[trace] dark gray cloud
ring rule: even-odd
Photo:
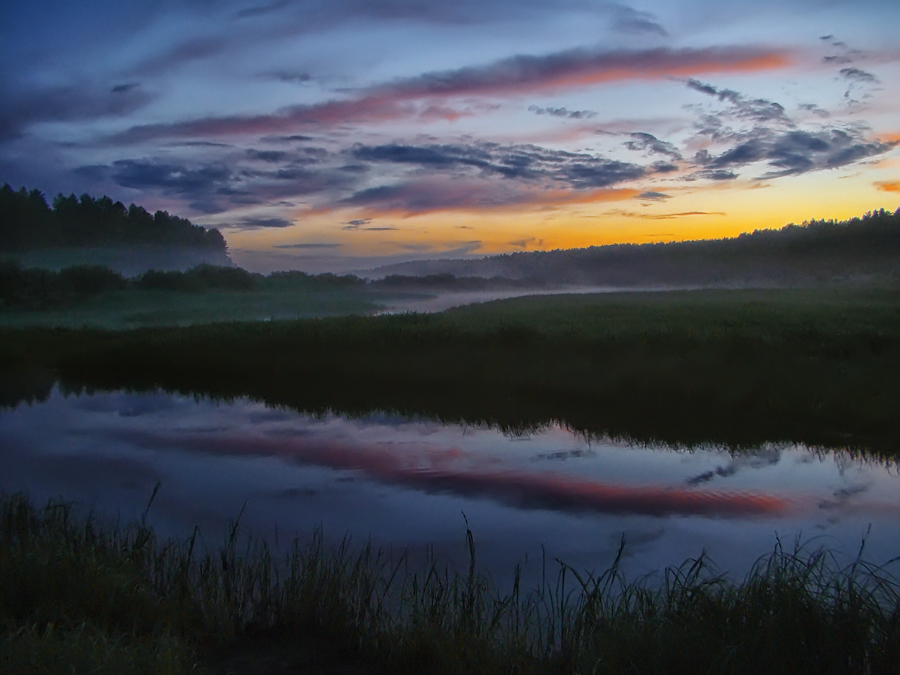
[[[707,179],[710,180],[718,181],[735,180],[739,175],[731,171],[723,170],[701,170],[684,177],[685,180]]]
[[[664,201],[671,198],[671,195],[659,192],[653,191],[646,191],[635,197],[638,199],[644,201]]]
[[[227,166],[221,165],[202,166],[198,168],[190,168],[185,165],[147,160],[120,160],[113,162],[111,176],[116,183],[122,186],[142,190],[157,188],[162,188],[166,191],[182,194],[208,193],[229,185],[232,179],[232,172]]]
[[[377,146],[356,145],[351,151],[354,157],[362,161],[413,165],[421,169],[439,171],[476,169],[483,175],[498,175],[504,178],[522,181],[549,181],[565,183],[574,188],[590,188],[605,187],[642,177],[646,172],[644,168],[635,164],[611,160],[589,154],[551,150],[533,145],[503,145],[495,143],[476,143],[467,145],[457,144],[407,145],[392,144]]]
[[[641,132],[630,133],[631,140],[624,142],[625,147],[632,150],[665,155],[677,160],[683,159],[681,154],[672,143],[662,141],[649,133]]]
[[[345,227],[341,229],[357,229],[364,226],[368,225],[371,221],[371,219],[367,218],[365,219],[356,219],[348,221],[344,223]]]
[[[371,219],[367,218],[365,219],[357,219],[345,222],[343,227],[340,229],[350,231],[394,231],[399,229],[393,226],[370,226]]]
[[[637,10],[626,5],[616,4],[612,4],[613,18],[612,27],[619,31],[636,34],[649,34],[667,37],[668,33],[658,22],[655,16],[649,12]]]
[[[228,49],[233,42],[223,37],[201,37],[197,36],[179,43],[145,60],[132,70],[133,73],[142,76],[158,76],[180,68],[189,62],[205,59],[221,53]]]
[[[650,165],[649,170],[653,173],[670,173],[678,170],[680,167],[670,162],[660,161],[654,163]]]
[[[12,89],[0,85],[0,98],[3,102],[0,108],[0,142],[20,137],[29,127],[44,122],[59,122],[84,121],[125,116],[142,108],[153,100],[154,96],[140,87],[136,82],[101,88],[93,84],[84,84],[52,88]]]
[[[793,125],[784,108],[778,103],[764,99],[748,99],[738,92],[730,89],[721,89],[694,79],[690,79],[686,82],[688,87],[697,91],[717,98],[732,105],[731,115],[737,118],[748,119],[757,122],[774,122],[789,125]]]
[[[130,83],[126,83],[113,86],[110,91],[114,94],[122,94],[127,93],[136,89],[141,85],[135,81]]]
[[[870,73],[857,68],[849,67],[851,68],[844,68],[839,71],[841,75],[845,78],[856,82],[875,83],[879,82],[878,78],[874,75]]]
[[[253,149],[249,149],[246,154],[250,159],[262,161],[262,162],[277,163],[282,162],[289,157],[289,153],[282,151],[261,151]]]
[[[596,116],[598,112],[589,110],[571,111],[564,107],[557,108],[541,107],[531,105],[528,110],[538,115],[548,115],[558,117],[573,119],[589,119]]]
[[[288,83],[293,83],[304,84],[309,82],[313,79],[308,73],[304,72],[277,71],[277,72],[267,74],[265,77]]]
[[[255,5],[239,10],[235,16],[239,18],[244,18],[255,17],[275,13],[283,9],[291,4],[290,0],[280,0],[271,3]]]
[[[765,161],[772,169],[760,178],[774,178],[803,173],[816,170],[842,167],[862,159],[882,154],[897,145],[878,141],[866,141],[858,130],[835,129],[812,132],[798,130],[776,133],[766,130],[757,130],[749,137],[734,147],[717,156],[712,156],[706,150],[696,153],[694,163],[704,168],[695,177],[719,180],[734,178],[733,169],[758,161]]]
[[[727,214],[723,212],[690,211],[686,212],[658,214],[620,210],[612,210],[606,213],[613,214],[637,219],[652,220],[671,220],[684,217],[716,215],[719,216],[726,216]],[[648,236],[666,236],[671,233],[656,233]]]
[[[223,226],[228,228],[245,229],[278,228],[283,228],[290,227],[295,224],[291,221],[283,218],[273,217],[266,218],[262,217],[246,217],[231,225]]]
[[[826,110],[823,109],[815,104],[808,103],[804,104],[800,104],[799,108],[806,111],[810,112],[822,118],[826,118],[830,117],[830,113]]]
[[[288,244],[274,245],[273,248],[278,249],[332,249],[339,248],[343,245],[339,243],[297,243],[295,244]]]
[[[766,179],[800,174],[817,170],[838,168],[866,158],[885,153],[898,144],[866,140],[863,127],[820,127],[813,131],[800,129],[788,116],[781,104],[763,99],[748,99],[738,92],[715,87],[690,79],[687,83],[690,88],[728,103],[730,108],[717,114],[704,115],[699,125],[699,135],[732,146],[715,156],[705,149],[695,154],[692,162],[701,169],[685,178],[689,180],[700,178],[715,180],[730,180],[737,177],[735,169],[757,162],[766,162],[771,169],[759,178]],[[750,121],[751,128],[736,131],[724,123],[729,118]],[[847,77],[855,82],[868,81],[867,73],[853,69],[844,69],[853,71]],[[823,111],[814,105],[807,104],[800,107],[822,116]]]

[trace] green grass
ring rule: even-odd
[[[356,316],[316,320],[230,323],[129,331],[0,329],[4,403],[47,395],[48,371],[68,390],[87,388],[166,390],[225,399],[244,396],[310,413],[333,411],[354,415],[380,410],[453,422],[493,425],[516,432],[559,422],[579,432],[643,442],[691,446],[708,442],[742,449],[769,441],[858,450],[896,459],[900,456],[900,293],[888,290],[797,290],[636,293],[523,298],[461,308],[434,315]]]
[[[4,309],[0,314],[0,327],[23,328],[36,326],[77,328],[86,327],[118,330],[154,326],[180,326],[218,322],[292,319],[372,313],[380,308],[385,296],[348,290],[314,291],[271,291],[186,293],[169,291],[129,291],[107,293],[67,307],[39,310],[20,310]]]
[[[203,551],[196,535],[186,540],[159,540],[145,522],[105,527],[60,501],[36,509],[21,495],[0,497],[0,667],[5,672],[121,672],[125,673],[260,672],[262,652],[279,652],[283,663],[302,663],[316,644],[332,646],[325,663],[333,667],[356,665],[359,673],[754,673],[895,673],[900,665],[900,584],[896,576],[897,559],[879,567],[859,558],[844,565],[826,550],[774,548],[743,581],[727,580],[703,557],[666,570],[656,582],[628,580],[616,561],[606,571],[590,573],[553,561],[537,587],[525,587],[518,572],[510,589],[497,589],[477,567],[475,537],[467,530],[470,567],[456,572],[434,560],[414,571],[405,556],[393,561],[370,546],[326,548],[320,533],[277,557],[265,543],[240,537],[236,523],[222,547]]]

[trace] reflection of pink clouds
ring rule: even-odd
[[[788,501],[779,497],[745,493],[714,492],[680,487],[607,485],[579,477],[541,472],[487,470],[491,462],[476,455],[476,461],[459,461],[474,456],[457,448],[439,449],[427,446],[416,451],[407,444],[395,449],[293,439],[255,438],[199,438],[189,437],[167,438],[146,434],[140,438],[130,435],[131,440],[150,446],[178,446],[212,454],[277,456],[301,463],[341,470],[362,471],[369,479],[428,492],[447,492],[468,497],[493,499],[519,508],[582,512],[629,513],[661,516],[675,514],[692,514],[714,516],[745,516],[776,513],[784,509]]]

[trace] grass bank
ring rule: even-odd
[[[900,452],[900,293],[893,290],[806,289],[802,290],[659,292],[521,298],[450,310],[436,315],[359,316],[316,320],[219,324],[125,331],[28,329],[0,329],[0,351],[5,403],[44,395],[55,377],[69,390],[97,388],[163,389],[228,399],[243,396],[312,413],[336,411],[353,415],[377,410],[521,430],[559,421],[583,433],[682,445],[711,443],[745,448],[769,441],[858,449],[896,459]]]
[[[539,586],[525,589],[517,579],[510,589],[499,590],[477,569],[474,537],[467,531],[470,568],[455,572],[436,562],[414,571],[404,557],[392,561],[370,547],[326,549],[320,536],[295,545],[281,558],[260,541],[246,541],[234,528],[222,547],[204,551],[196,538],[161,541],[145,522],[103,527],[97,520],[60,501],[37,509],[21,495],[0,496],[0,666],[6,673],[256,673],[261,672],[448,673],[648,673],[895,673],[900,665],[900,591],[895,560],[882,568],[859,559],[842,566],[828,551],[775,549],[741,582],[728,581],[703,557],[666,570],[657,585],[627,580],[615,563],[606,571],[590,573],[553,561]]]

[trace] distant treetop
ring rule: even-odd
[[[51,209],[42,193],[36,189],[29,192],[23,187],[17,192],[7,183],[0,190],[0,251],[19,251],[52,248],[89,247],[108,247],[136,245],[174,246],[226,251],[226,241],[218,230],[209,230],[161,210],[151,214],[142,207],[132,204],[127,208],[121,203],[106,196],[96,199],[85,193],[82,197],[57,195]]]

